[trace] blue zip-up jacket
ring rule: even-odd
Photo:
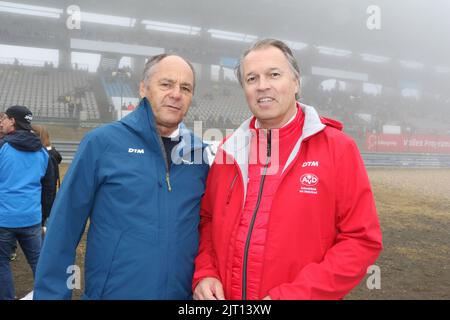
[[[57,195],[50,217],[46,236],[36,272],[34,299],[71,299],[71,291],[66,284],[76,277],[76,273],[72,273],[76,249],[89,218],[89,229],[87,237],[85,261],[85,284],[84,299],[188,299],[192,298],[191,285],[195,258],[198,248],[198,232],[200,201],[204,191],[209,165],[202,158],[203,150],[206,146],[185,127],[180,125],[181,142],[176,146],[175,152],[178,156],[174,158],[168,174],[160,137],[157,130],[149,102],[144,98],[136,110],[121,120],[91,131],[82,141]],[[191,164],[194,159],[200,164]]]
[[[52,187],[53,173],[48,153],[42,145],[39,137],[30,131],[22,130],[17,130],[0,139],[0,227],[9,228],[19,228],[32,226],[40,223],[42,219],[42,215],[48,215],[51,209],[50,196],[54,191],[55,187]]]

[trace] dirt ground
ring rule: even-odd
[[[375,265],[380,268],[381,282],[381,289],[368,289],[366,278],[345,298],[355,300],[378,299],[450,299],[450,169],[386,169],[369,169],[369,174],[372,184],[383,233],[383,239],[384,249]],[[19,251],[18,259],[12,263],[16,287],[17,295],[20,299],[32,289],[32,276],[23,254]],[[77,263],[82,267],[84,244],[84,239],[78,249]],[[79,299],[81,290],[74,290],[74,299]]]

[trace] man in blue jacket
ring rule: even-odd
[[[83,299],[190,299],[194,260],[198,247],[198,229],[200,201],[204,191],[209,165],[203,158],[204,144],[181,123],[191,103],[195,84],[194,71],[190,63],[178,56],[164,54],[153,57],[147,62],[140,87],[141,101],[137,109],[119,121],[91,131],[82,141],[72,164],[65,177],[52,209],[46,236],[37,270],[34,294],[34,299],[70,299],[73,284],[80,275],[74,265],[75,251],[89,219],[85,261],[85,287]]]
[[[5,113],[0,115],[0,131],[4,136],[0,141],[0,300],[11,300],[15,298],[15,292],[10,263],[10,257],[16,246],[16,240],[20,244],[34,275],[41,248],[41,224],[42,214],[48,214],[51,206],[50,196],[55,189],[52,185],[53,175],[52,165],[47,152],[41,143],[40,139],[31,130],[32,112],[24,106],[13,106],[7,109]]]

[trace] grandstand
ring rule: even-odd
[[[251,115],[241,88],[236,84],[222,83],[222,86],[210,86],[206,83],[199,83],[203,88],[200,92],[196,93],[192,106],[186,118],[187,123],[201,120],[205,121],[205,127],[210,127],[227,129],[231,129],[236,127],[244,120],[250,117]]]
[[[137,90],[132,88],[133,83],[132,85],[130,82],[123,79],[117,78],[117,79],[111,76],[100,75],[103,86],[106,92],[109,97],[120,96],[122,95],[126,97],[132,97],[136,96],[137,92]]]
[[[376,3],[343,0],[331,8],[324,0],[313,3],[290,0],[276,5],[274,1],[262,1],[257,7],[237,0],[216,3],[195,1],[189,4],[182,1],[160,2],[149,11],[147,3],[143,1],[127,7],[118,1],[111,1],[108,6],[84,0],[77,1],[77,5],[83,13],[79,25],[71,27],[72,17],[67,11],[69,3],[50,0],[25,0],[12,2],[0,2],[0,111],[14,104],[25,104],[32,110],[37,121],[88,127],[93,127],[118,118],[124,106],[137,100],[142,70],[148,56],[163,52],[174,52],[182,55],[192,62],[197,74],[197,85],[193,103],[185,121],[190,127],[196,119],[203,121],[203,129],[212,127],[222,129],[235,128],[250,115],[244,95],[233,73],[233,69],[243,51],[256,39],[271,37],[282,39],[292,47],[301,69],[301,102],[317,107],[321,114],[342,121],[346,130],[363,147],[366,133],[385,133],[385,127],[396,127],[401,134],[450,135],[450,95],[446,84],[450,82],[450,66],[446,57],[450,56],[449,43],[434,40],[428,34],[444,34],[450,30],[450,22],[440,20],[442,24],[429,24],[422,13],[432,16],[438,13],[432,6],[426,6],[418,0],[410,8],[420,17],[412,26],[406,16],[386,14],[383,20],[383,28],[372,31],[366,26],[368,6]],[[400,12],[394,3],[379,0],[384,12]],[[290,24],[267,23],[259,18],[267,16],[267,12]],[[317,21],[327,21],[325,25],[318,25]],[[248,20],[248,11],[254,19]]]
[[[90,89],[90,84],[93,76],[84,71],[63,70],[47,67],[45,69],[38,67],[26,67],[15,65],[0,65],[0,109],[3,110],[12,105],[16,104],[28,106],[37,119],[72,119],[77,111],[68,107],[68,102],[64,101],[64,96],[69,96],[73,97],[74,103],[80,106],[78,112],[86,112],[87,116],[87,120],[99,120],[99,114],[98,107],[94,92]]]
[[[381,269],[382,289],[369,290],[364,280],[349,299],[450,299],[450,259],[450,218],[450,33],[450,0],[287,0],[227,1],[183,0],[134,1],[48,0],[0,0],[0,112],[12,105],[22,104],[33,110],[33,124],[46,124],[51,135],[52,145],[63,155],[62,179],[84,135],[93,128],[116,120],[132,111],[123,109],[139,100],[139,86],[145,64],[150,56],[161,53],[177,53],[191,62],[196,72],[195,95],[184,122],[192,129],[195,121],[201,121],[203,133],[212,128],[226,134],[251,116],[244,93],[234,74],[234,69],[243,52],[255,41],[270,37],[285,41],[291,48],[300,68],[301,83],[300,102],[316,107],[320,115],[341,121],[345,130],[357,143],[370,178],[383,231],[383,252],[376,264]],[[19,249],[17,260],[12,263],[19,298],[33,290],[33,275]],[[75,263],[84,271],[85,239],[83,235]],[[78,299],[82,290],[75,290]],[[203,138],[211,142],[206,133]]]

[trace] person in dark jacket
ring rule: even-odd
[[[194,261],[198,248],[198,231],[200,203],[204,190],[209,167],[203,156],[206,145],[183,126],[182,121],[191,103],[194,90],[194,71],[190,63],[178,56],[164,54],[153,57],[147,62],[140,87],[141,101],[137,109],[118,121],[93,130],[85,136],[63,181],[53,206],[43,247],[37,270],[33,299],[70,299],[72,292],[80,282],[79,268],[74,265],[76,250],[89,218],[89,228],[86,242],[84,299],[192,299],[191,283],[194,269]]]
[[[62,161],[62,157],[60,153],[51,145],[50,135],[46,127],[42,125],[33,125],[32,127],[34,132],[38,135],[43,145],[46,149],[51,159],[54,172],[54,179],[53,183],[55,192],[52,194],[50,208],[53,204],[54,200],[56,197],[56,192],[60,185],[60,176],[59,165]],[[46,226],[46,222],[49,216],[42,216],[42,225],[45,234]]]
[[[25,255],[34,275],[41,248],[41,224],[42,214],[48,214],[50,207],[50,195],[54,193],[52,164],[47,153],[39,139],[31,130],[32,114],[29,109],[23,106],[12,106],[6,110],[5,115],[0,121],[0,129],[5,135],[0,141],[0,300],[11,300],[15,298],[15,292],[10,263],[11,254],[18,241]]]

